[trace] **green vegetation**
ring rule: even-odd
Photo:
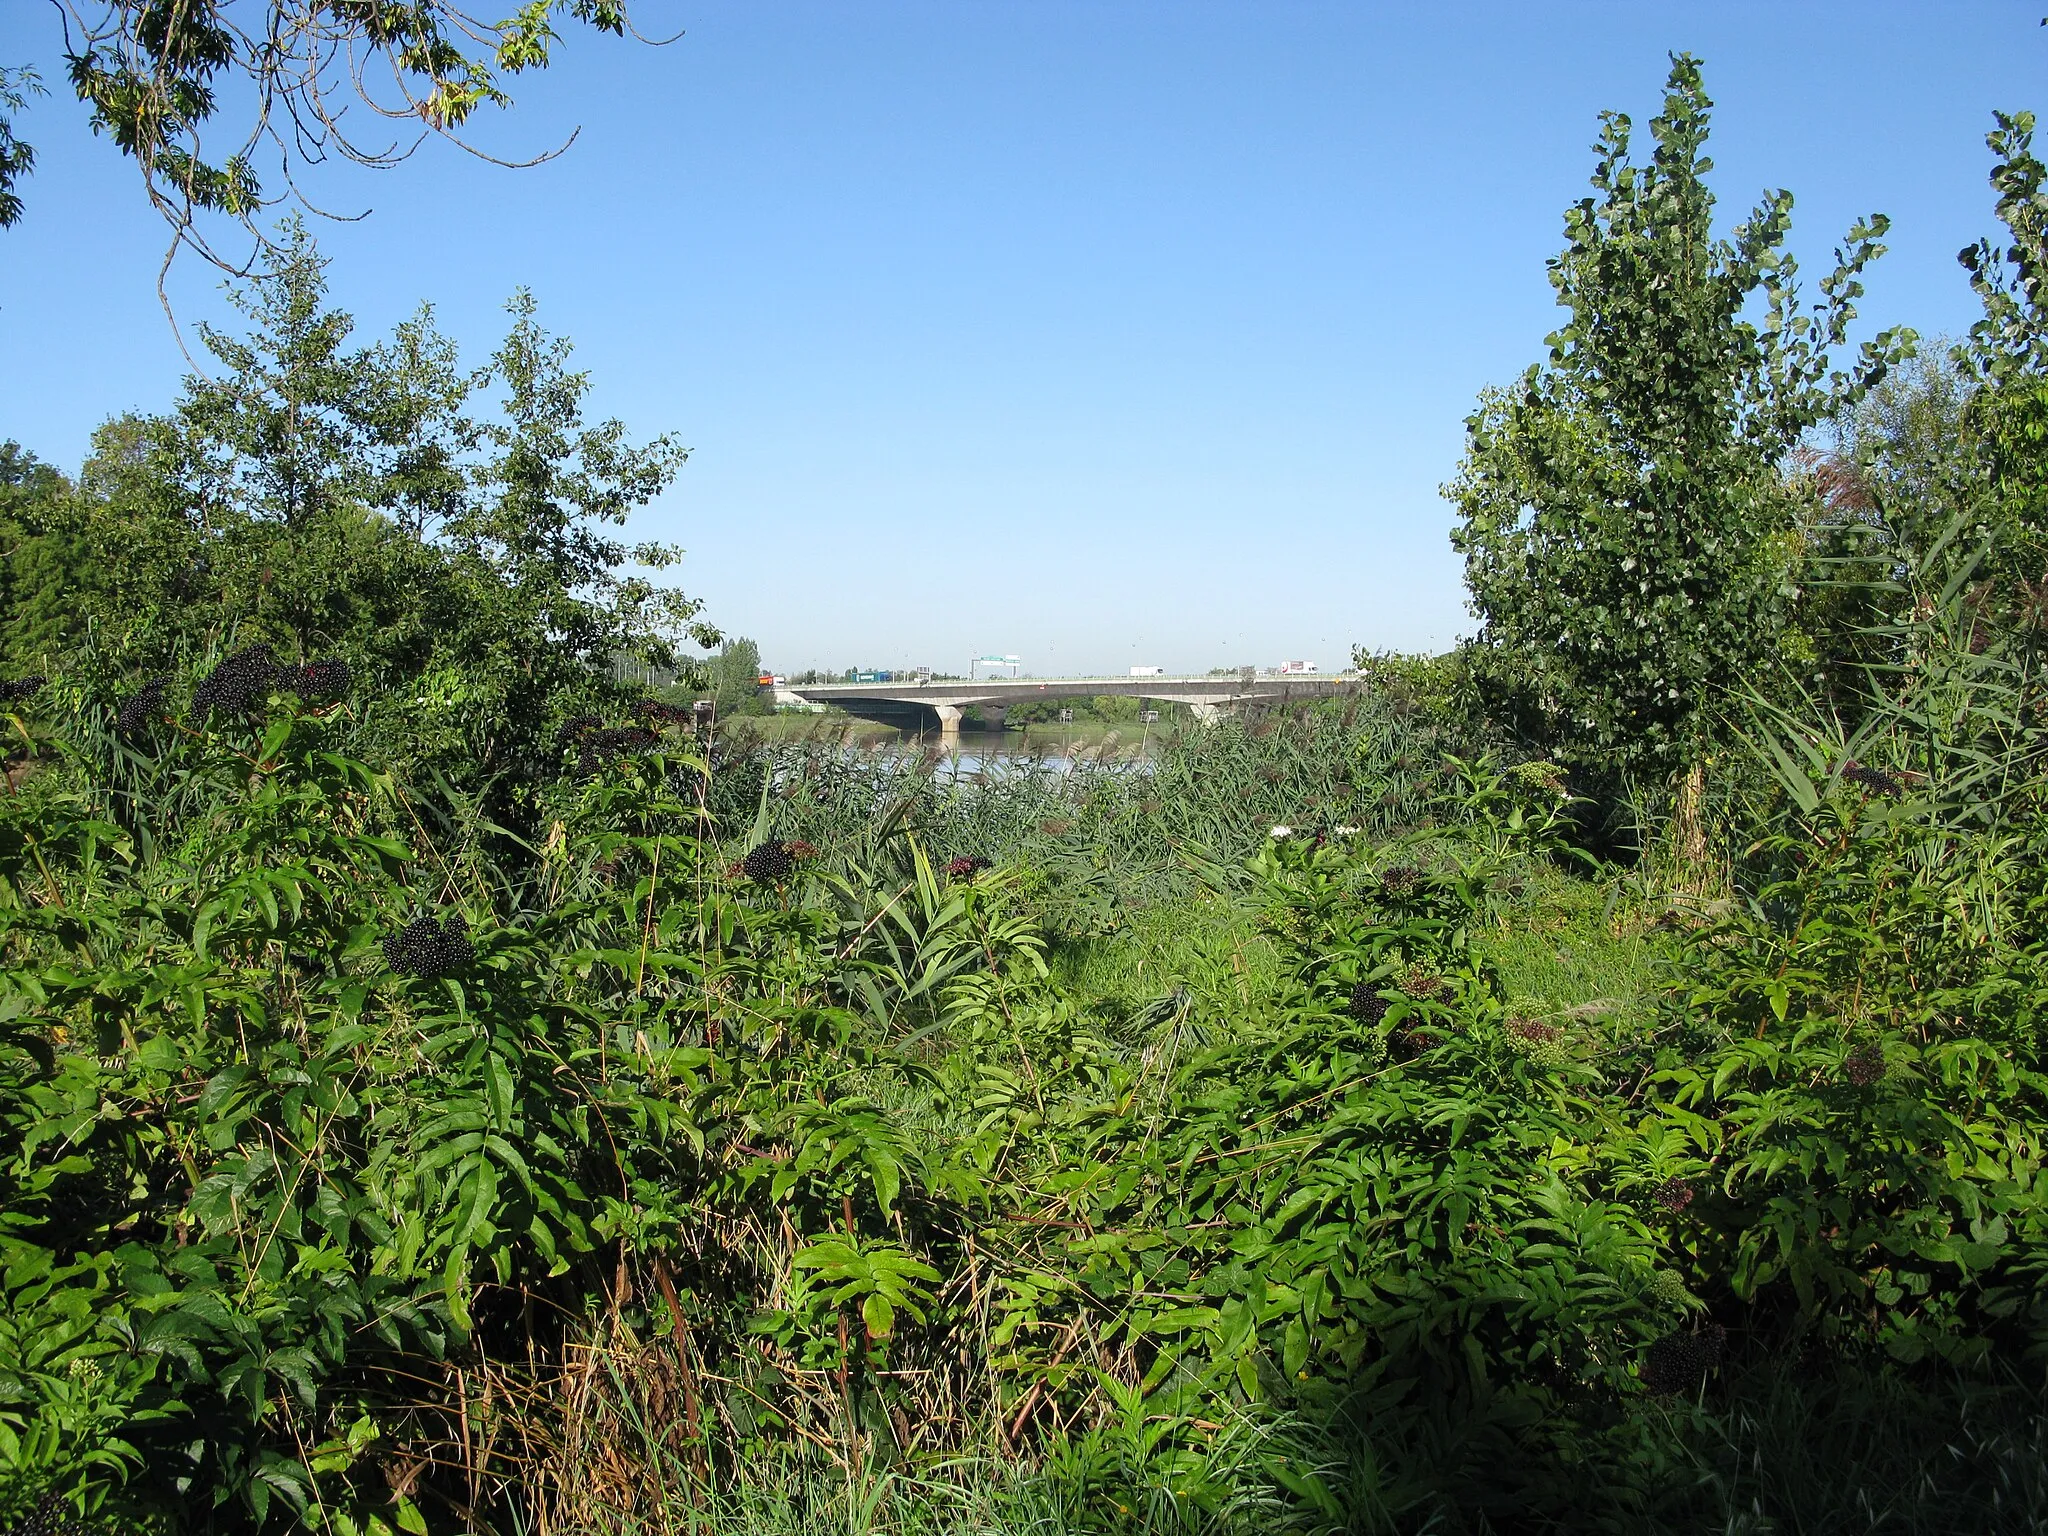
[[[509,108],[508,77],[546,69],[561,38],[555,23],[566,20],[618,37],[632,30],[623,0],[527,0],[502,22],[486,23],[444,0],[409,0],[379,5],[307,3],[303,0],[222,0],[199,9],[129,0],[92,7],[61,0],[51,38],[92,130],[134,163],[149,202],[165,217],[173,241],[232,271],[241,265],[220,257],[193,216],[209,212],[234,217],[255,236],[260,215],[295,193],[261,183],[256,159],[274,157],[282,187],[303,189],[305,172],[331,159],[379,169],[403,163],[418,145],[359,133],[349,122],[350,108],[374,103],[372,117],[414,119],[428,131],[460,137],[481,107]],[[34,170],[35,149],[19,137],[14,120],[44,88],[34,67],[0,68],[0,229],[16,224],[25,212],[21,187]],[[215,161],[206,160],[201,141],[215,125],[239,150]],[[223,108],[242,121],[231,127],[213,121]]]
[[[11,446],[0,457],[8,788],[0,806],[0,1517],[8,1529],[596,1532],[2032,1531],[2048,1523],[2048,751],[2033,408],[2048,395],[2037,255],[2043,173],[2018,117],[1993,136],[2011,251],[1972,254],[1988,318],[1947,360],[1826,383],[1865,246],[1797,325],[1776,199],[1726,247],[1706,242],[1698,71],[1676,63],[1653,170],[1629,169],[1619,122],[1557,272],[1571,320],[1550,366],[1478,414],[1460,500],[1485,634],[1454,658],[1357,657],[1368,687],[1341,702],[1164,728],[1156,757],[1018,758],[961,776],[930,755],[849,747],[840,722],[741,721],[715,732],[620,676],[672,667],[695,607],[621,573],[656,557],[601,532],[664,485],[680,454],[581,420],[585,384],[524,301],[482,381],[460,372],[426,316],[356,351],[302,240],[249,292],[250,337],[205,336],[227,380],[193,380],[172,416],[115,421],[75,481]],[[1508,572],[1580,593],[1588,631],[1549,642]],[[734,640],[693,683],[737,683],[759,652]],[[1613,312],[1657,321],[1657,349],[1603,331]],[[1828,410],[1842,434],[1833,456],[1801,438]]]
[[[727,640],[706,664],[707,682],[719,718],[726,719],[741,715],[761,716],[773,713],[773,698],[760,692],[758,680],[763,671],[758,645],[750,639],[736,637]]]
[[[8,657],[22,671],[65,670],[109,694],[130,680],[192,668],[223,650],[263,643],[286,661],[341,661],[378,701],[376,758],[397,771],[493,786],[493,813],[524,825],[533,785],[559,769],[558,735],[569,720],[631,700],[620,671],[677,668],[680,642],[716,643],[695,602],[624,567],[670,568],[681,551],[615,538],[610,530],[674,479],[685,453],[669,438],[634,446],[619,422],[586,423],[587,376],[569,369],[570,346],[541,329],[529,295],[511,300],[512,330],[484,369],[467,371],[425,307],[382,344],[351,346],[351,317],[325,305],[325,266],[301,227],[286,227],[276,263],[235,295],[251,325],[246,337],[200,329],[218,373],[192,376],[171,414],[110,420],[75,484],[10,449],[0,535],[10,539]]]
[[[1148,709],[1159,714],[1161,722],[1187,717],[1186,707],[1164,701],[1152,701],[1133,696],[1101,695],[1022,703],[1010,707],[1005,724],[1019,727],[1036,724],[1060,723],[1061,711],[1070,712],[1072,722],[1138,727]]]
[[[1629,119],[1606,114],[1591,196],[1567,214],[1567,249],[1551,263],[1550,278],[1570,318],[1552,338],[1549,365],[1532,367],[1515,390],[1490,392],[1470,421],[1471,450],[1453,491],[1462,521],[1453,541],[1466,556],[1468,585],[1484,627],[1471,659],[1497,710],[1575,770],[1659,785],[1700,766],[1716,724],[1713,702],[1726,677],[1768,675],[1797,640],[1792,630],[1813,500],[1780,466],[1813,426],[1855,404],[1909,343],[1892,332],[1866,344],[1852,374],[1831,373],[1828,347],[1841,345],[1888,221],[1879,216],[1851,231],[1817,309],[1804,313],[1785,250],[1793,196],[1778,190],[1724,241],[1713,238],[1714,199],[1704,183],[1709,105],[1696,61],[1676,60],[1647,164],[1633,159]]]

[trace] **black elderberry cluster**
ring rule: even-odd
[[[579,770],[587,775],[621,757],[641,753],[659,744],[659,737],[654,731],[638,726],[624,726],[604,729],[590,734],[580,745]]]
[[[94,1527],[84,1520],[55,1493],[48,1493],[30,1510],[4,1529],[5,1536],[88,1536]]]
[[[466,966],[474,959],[475,951],[464,920],[459,913],[438,921],[431,915],[423,914],[406,925],[399,933],[384,940],[383,947],[387,964],[400,974],[430,979],[449,974]]]
[[[580,764],[582,746],[585,738],[602,728],[602,718],[594,714],[583,714],[571,718],[564,722],[557,736],[556,751],[559,757],[574,751],[578,753]]]
[[[279,670],[275,685],[298,695],[303,702],[330,702],[346,696],[353,682],[352,671],[344,661],[329,658]]]
[[[1695,1191],[1689,1182],[1676,1176],[1665,1181],[1657,1190],[1656,1197],[1658,1204],[1667,1211],[1676,1214],[1688,1208],[1695,1196]]]
[[[193,694],[193,706],[198,711],[221,710],[231,713],[246,712],[265,696],[279,677],[279,669],[268,644],[256,644],[229,655],[197,685]]]
[[[1710,1325],[1696,1333],[1675,1332],[1657,1340],[1649,1348],[1639,1370],[1640,1378],[1647,1390],[1660,1395],[1680,1394],[1694,1390],[1720,1361],[1725,1350],[1726,1329],[1719,1325]]]
[[[1904,784],[1896,777],[1884,771],[1852,759],[1844,766],[1841,776],[1844,781],[1855,784],[1869,791],[1891,798],[1896,798],[1904,793]]]
[[[746,854],[741,866],[743,873],[752,880],[768,884],[780,883],[788,879],[795,871],[796,855],[789,843],[772,841],[757,846]]]
[[[589,777],[618,758],[646,751],[659,744],[660,738],[656,731],[637,725],[605,727],[597,715],[582,715],[568,720],[562,730],[558,747],[564,752],[574,749],[577,755],[576,772],[579,777]]]
[[[1354,984],[1349,997],[1348,1012],[1354,1017],[1368,1024],[1377,1025],[1387,1013],[1389,1005],[1373,983],[1362,980]]]
[[[0,681],[0,704],[23,702],[33,697],[49,682],[45,675],[36,674],[9,681]]]
[[[967,879],[992,866],[986,858],[963,856],[951,859],[945,867],[946,874],[953,879]]]
[[[637,718],[658,725],[677,725],[691,723],[696,719],[695,711],[689,707],[670,704],[659,700],[647,699],[636,705],[633,712]]]
[[[1883,1077],[1885,1070],[1885,1062],[1882,1049],[1873,1043],[1864,1043],[1849,1053],[1843,1065],[1843,1073],[1853,1085],[1867,1088]]]
[[[115,728],[120,735],[132,735],[163,714],[165,691],[170,679],[162,675],[148,680],[137,693],[123,703],[117,714]]]
[[[1421,1028],[1409,1026],[1396,1029],[1388,1040],[1389,1057],[1398,1062],[1411,1062],[1428,1051],[1438,1042],[1429,1032]]]

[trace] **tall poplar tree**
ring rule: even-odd
[[[1990,595],[2002,606],[2018,595],[2037,626],[2048,597],[2048,169],[2033,152],[2034,114],[1999,112],[1987,142],[1996,159],[1990,178],[2006,235],[2002,241],[1983,240],[1958,255],[1985,309],[1955,357],[1977,386],[1964,417],[1974,447],[1987,485],[1973,505],[1979,516],[1973,532],[1986,548],[1982,568],[2001,591]]]
[[[1717,698],[1772,671],[1798,577],[1799,477],[1787,473],[1789,455],[1809,429],[1861,395],[1911,343],[1910,333],[1889,332],[1864,345],[1849,372],[1832,370],[1828,350],[1842,345],[1888,220],[1878,215],[1851,230],[1815,305],[1802,308],[1793,257],[1785,250],[1793,196],[1775,190],[1725,236],[1715,235],[1706,146],[1711,105],[1695,58],[1675,55],[1646,163],[1632,155],[1632,122],[1619,112],[1603,115],[1591,194],[1566,213],[1566,246],[1549,267],[1566,322],[1548,340],[1550,355],[1510,388],[1488,392],[1468,424],[1468,455],[1446,495],[1456,502],[1471,605],[1483,624],[1472,650],[1476,674],[1498,707],[1522,731],[1589,778],[1646,789],[1678,783],[1681,811],[1695,807]]]

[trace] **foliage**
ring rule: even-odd
[[[1696,60],[1675,56],[1648,163],[1633,160],[1629,119],[1606,113],[1590,196],[1566,214],[1567,249],[1550,263],[1551,280],[1570,318],[1550,339],[1551,357],[1512,389],[1490,392],[1470,420],[1468,458],[1447,494],[1458,504],[1470,599],[1484,626],[1471,656],[1477,679],[1519,729],[1572,765],[1652,785],[1697,762],[1708,738],[1715,694],[1723,679],[1770,674],[1801,574],[1791,542],[1799,513],[1778,466],[1807,430],[1861,395],[1905,344],[1894,332],[1865,344],[1852,374],[1830,373],[1829,350],[1845,341],[1866,264],[1882,252],[1883,217],[1858,225],[1811,313],[1801,309],[1787,237],[1792,195],[1776,191],[1725,239],[1714,238],[1705,152],[1709,106]]]
[[[0,1344],[0,1411],[17,1491],[55,1487],[113,1517],[169,1496],[219,1522],[437,1528],[451,1506],[582,1526],[652,1523],[691,1500],[752,1520],[835,1457],[849,1498],[877,1510],[936,1476],[931,1498],[1083,1530],[1261,1530],[1486,1518],[1678,1520],[1694,1505],[1657,1480],[1691,1456],[1719,1466],[1721,1419],[1669,1421],[1644,1391],[1651,1354],[1739,1308],[1760,1340],[1798,1322],[1742,1203],[1832,1200],[1828,1137],[1873,1169],[1892,1126],[1812,1077],[1832,1045],[1786,1044],[1806,1069],[1772,1089],[1670,1048],[1668,1029],[1517,992],[1494,963],[1556,880],[1572,805],[1549,764],[1380,760],[1421,747],[1416,715],[1309,715],[1174,737],[1153,772],[1197,795],[1294,797],[1285,835],[1212,817],[1149,875],[1109,866],[1116,924],[1146,957],[1090,1001],[1088,873],[1055,857],[1123,824],[1090,799],[1144,788],[1113,771],[899,792],[812,823],[813,796],[774,793],[790,769],[650,744],[558,792],[533,862],[511,858],[465,808],[351,759],[356,711],[274,695],[249,719],[114,737],[64,684],[40,704],[56,756],[0,814],[9,1327]],[[2008,1222],[2002,1250],[1921,1330],[1964,1361],[2027,1313],[1998,1313],[2039,1246],[2017,1190],[1965,1169]],[[1701,938],[1676,1009],[1728,1018],[1727,1061],[1771,1008],[1735,925]],[[1329,747],[1352,778],[1405,777],[1414,796],[1356,831],[1302,817]],[[440,980],[394,973],[392,938],[422,912],[465,915],[473,958]],[[1971,1145],[2013,1167],[2025,1097],[1992,1073],[1956,1103]],[[1967,941],[1888,959],[1851,933],[1829,974],[1904,975],[1987,960]],[[1031,830],[992,870],[943,860],[963,827],[1012,827],[1062,803],[1069,827]],[[1696,1137],[1716,1123],[1747,1170],[1712,1194]],[[1199,904],[1221,928],[1176,951],[1172,913]],[[1739,1096],[1771,1091],[1817,1101],[1788,1119]],[[1674,1177],[1701,1190],[1681,1221],[1659,1194]],[[728,806],[719,844],[699,837],[699,804]],[[963,1453],[1005,1470],[945,1488]],[[739,853],[773,842],[787,854],[753,878]],[[1832,873],[1830,891],[1869,887],[1860,865]],[[1139,924],[1148,879],[1168,902]]]
[[[0,653],[24,666],[50,666],[77,636],[76,588],[86,574],[77,541],[67,530],[64,508],[72,488],[60,473],[11,441],[0,445],[0,541],[4,541],[5,560],[0,565]]]
[[[1959,253],[1985,311],[1955,355],[1981,386],[1969,402],[1968,424],[1984,459],[1989,494],[1978,499],[1973,544],[1990,541],[1995,547],[1985,576],[2003,585],[2039,582],[2048,572],[2048,479],[2041,470],[2043,437],[2048,435],[2048,260],[2048,191],[2044,191],[2044,167],[2032,150],[2034,116],[1994,113],[1997,125],[1987,142],[1996,159],[1990,178],[2008,243],[2002,250],[1987,239]]]
[[[763,714],[771,711],[772,703],[761,695],[758,684],[763,668],[757,643],[743,637],[731,637],[708,661],[705,668],[718,717],[722,719],[744,714]]]
[[[1471,661],[1464,648],[1437,655],[1413,655],[1371,650],[1361,645],[1353,649],[1352,666],[1364,687],[1395,706],[1441,720],[1468,721],[1479,715],[1479,701],[1474,692]]]
[[[2009,632],[1987,645],[1961,580],[1952,579],[1932,618],[1911,628],[1912,664],[1849,734],[1766,713],[1757,729],[1783,785],[1784,808],[1757,844],[1747,899],[1695,936],[1671,1023],[1645,1084],[1656,1114],[1644,1125],[1642,1179],[1677,1178],[1696,1191],[1683,1223],[1701,1272],[1723,1276],[1732,1298],[1835,1345],[1880,1346],[1901,1358],[2035,1357],[2048,1350],[2048,1318],[2035,1299],[2048,1231],[2041,1153],[2048,1120],[2039,1013],[2048,990],[2039,942],[2040,842],[2048,833],[2039,786],[2048,740],[2023,702],[2038,695],[2040,658],[2026,636]]]
[[[624,35],[631,25],[622,0],[527,0],[500,23],[484,23],[444,0],[412,0],[371,6],[326,4],[318,0],[233,0],[196,9],[125,0],[95,5],[65,0],[59,7],[68,77],[96,135],[103,135],[136,164],[146,195],[172,229],[173,253],[181,244],[228,268],[196,221],[201,212],[227,213],[255,235],[258,216],[285,196],[265,190],[254,165],[261,152],[277,155],[286,184],[329,157],[379,169],[401,163],[432,133],[457,140],[480,106],[510,107],[504,77],[546,68],[560,39],[555,23],[565,17],[605,34]],[[0,228],[16,221],[21,210],[13,185],[33,167],[32,153],[0,121]],[[204,137],[225,103],[248,107],[248,120],[230,134],[226,153],[205,148]],[[396,141],[380,142],[346,126],[349,109],[404,126]],[[0,94],[0,104],[18,110],[21,102]]]
[[[1099,722],[1123,725],[1138,725],[1145,711],[1156,707],[1163,717],[1179,713],[1171,703],[1162,703],[1156,706],[1150,701],[1127,695],[1101,695],[1022,703],[1007,707],[1006,724],[1014,726],[1059,722],[1063,710],[1075,721]]]
[[[1979,463],[1965,417],[1972,391],[1968,370],[1949,347],[1931,346],[1893,369],[1837,424],[1842,443],[1836,463],[1848,479],[1842,486],[1843,511],[1876,521],[1882,529],[1884,550],[1894,562],[1916,563],[1930,553],[1952,522],[1981,500]],[[1966,555],[1991,535],[1989,526],[1973,528],[1957,552]]]
[[[2048,1268],[2043,644],[2011,573],[2026,527],[1974,435],[2011,375],[1931,368],[1862,403],[1847,455],[1787,454],[1804,422],[1872,379],[1828,377],[1873,229],[1805,315],[1792,298],[1781,197],[1726,243],[1708,240],[1698,73],[1679,59],[1652,167],[1631,166],[1620,119],[1556,275],[1574,320],[1473,450],[1500,577],[1539,552],[1585,602],[1665,517],[1677,566],[1614,600],[1642,668],[1759,667],[1717,757],[1727,881],[1711,898],[1579,852],[1583,786],[1704,759],[1704,692],[1645,704],[1627,673],[1564,768],[1472,715],[1510,627],[1448,658],[1362,657],[1358,698],[1158,731],[1156,755],[984,765],[717,728],[616,682],[691,613],[617,575],[630,553],[602,530],[667,482],[680,453],[581,420],[586,385],[523,301],[489,370],[467,377],[424,315],[385,346],[353,350],[308,247],[256,286],[250,339],[207,336],[228,376],[191,382],[174,416],[116,422],[77,487],[8,450],[0,511],[14,550],[42,549],[91,625],[34,688],[11,650],[0,724],[15,742],[0,827],[0,1521],[378,1535],[481,1529],[1197,1531],[2040,1529]],[[1539,655],[1545,686],[1594,686],[1592,642]],[[1768,569],[1826,589],[1797,607],[1758,584]],[[1811,689],[1762,677],[1798,641]],[[1673,595],[1714,596],[1705,629],[1671,616]],[[749,685],[759,652],[734,641],[719,663]],[[2032,311],[1990,305],[1985,349]]]
[[[16,186],[33,172],[35,149],[19,139],[14,129],[13,116],[25,108],[30,94],[45,94],[37,72],[30,67],[0,68],[0,228],[10,227],[19,222],[24,208]]]
[[[191,653],[263,641],[289,659],[339,658],[384,701],[374,754],[402,770],[423,762],[471,790],[497,780],[497,809],[510,813],[561,766],[555,739],[564,719],[625,703],[621,663],[672,667],[678,640],[715,641],[690,598],[622,568],[662,569],[680,557],[670,546],[625,543],[608,532],[673,480],[685,454],[670,438],[636,447],[618,421],[585,422],[588,375],[569,370],[569,345],[539,328],[531,296],[514,297],[512,332],[484,370],[467,374],[424,308],[382,344],[351,346],[351,317],[325,304],[325,265],[301,227],[289,226],[277,261],[236,295],[251,325],[247,337],[201,331],[221,374],[192,376],[171,415],[119,418],[100,431],[76,493],[50,502],[38,549],[70,579],[9,594],[8,645],[21,665],[49,666],[65,648],[105,682],[168,671]],[[61,592],[71,628],[59,647],[46,608]],[[473,403],[495,388],[498,410],[471,417]]]

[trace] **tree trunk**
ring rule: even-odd
[[[1694,894],[1707,895],[1715,883],[1709,861],[1705,814],[1705,765],[1703,759],[1696,759],[1678,781],[1673,824],[1673,845],[1678,885]]]

